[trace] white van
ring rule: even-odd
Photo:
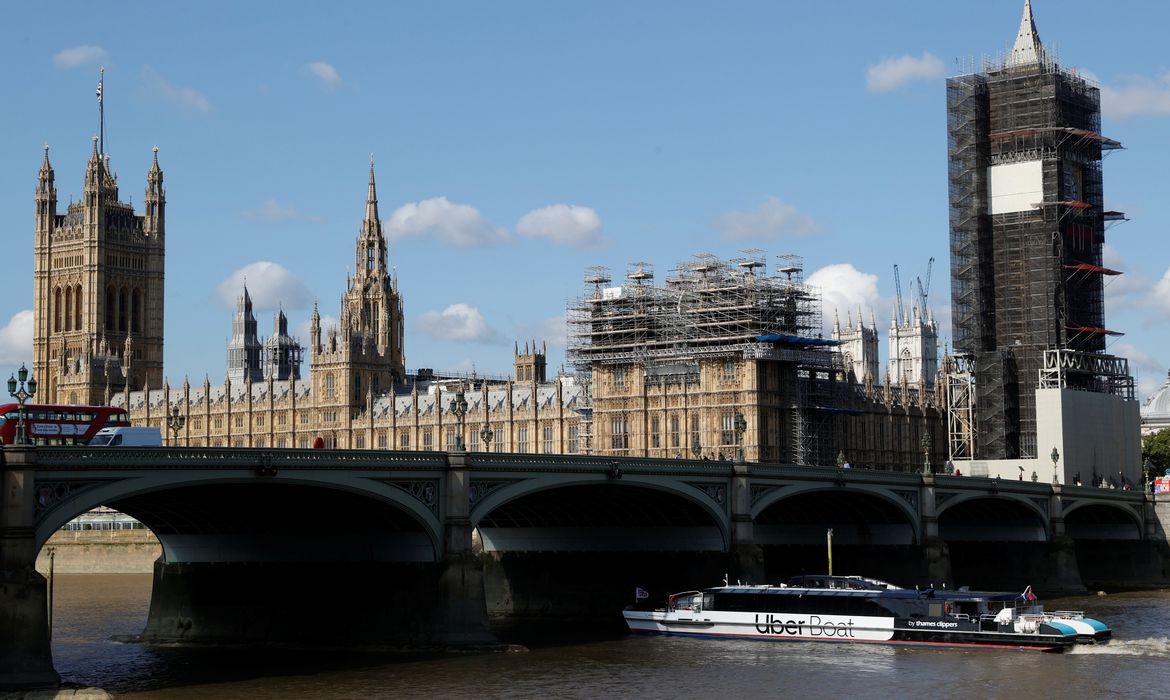
[[[102,427],[98,432],[89,442],[89,446],[162,446],[161,430],[157,427],[138,427],[122,426],[120,427]]]

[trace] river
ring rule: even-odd
[[[55,585],[53,653],[56,667],[66,682],[99,687],[124,698],[238,698],[246,700],[297,698],[695,698],[856,698],[885,697],[918,698],[1170,698],[1170,591],[1113,594],[1047,601],[1049,609],[1080,609],[1112,626],[1116,637],[1109,645],[1080,647],[1067,654],[950,650],[805,643],[717,642],[677,638],[631,637],[586,643],[535,646],[526,651],[486,654],[413,655],[161,648],[112,641],[113,636],[138,634],[145,624],[151,584],[150,575],[57,575]]]

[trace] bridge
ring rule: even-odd
[[[1146,493],[1017,481],[850,469],[703,461],[496,453],[198,448],[108,448],[7,446],[3,450],[0,554],[0,687],[51,684],[56,680],[49,649],[45,580],[33,569],[37,553],[52,534],[74,517],[102,504],[126,513],[150,527],[162,544],[144,640],[201,643],[354,643],[434,645],[493,644],[502,629],[540,621],[615,622],[636,585],[657,593],[709,585],[723,577],[761,582],[826,568],[826,533],[831,527],[835,569],[911,584],[1031,585],[1048,590],[1083,590],[1086,582],[1165,580],[1166,517]]]

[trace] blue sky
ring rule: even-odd
[[[266,335],[278,300],[307,344],[306,323],[315,299],[325,319],[336,319],[364,208],[368,160],[375,157],[381,210],[405,302],[407,366],[510,372],[513,341],[548,340],[551,368],[564,361],[564,307],[582,293],[585,268],[605,264],[619,277],[634,260],[651,263],[660,277],[698,252],[732,258],[747,248],[803,256],[807,278],[823,287],[828,321],[835,306],[874,308],[884,336],[895,292],[892,269],[898,263],[905,287],[936,258],[929,298],[949,340],[949,272],[944,78],[960,72],[958,60],[994,56],[1012,45],[1023,1],[880,3],[844,0],[834,3],[760,2],[236,3],[19,3],[6,9],[0,40],[6,98],[0,116],[0,219],[7,272],[0,280],[0,371],[31,360],[33,190],[44,143],[50,144],[61,208],[81,191],[84,166],[98,122],[95,94],[99,64],[106,67],[106,140],[123,198],[140,204],[153,146],[157,145],[167,187],[166,373],[171,382],[222,380],[234,298],[246,273]],[[1107,232],[1108,264],[1127,272],[1107,288],[1107,326],[1125,332],[1109,350],[1129,357],[1143,395],[1163,383],[1170,360],[1170,247],[1162,234],[1170,215],[1164,177],[1170,149],[1170,60],[1163,49],[1170,4],[1035,0],[1039,36],[1063,63],[1095,77],[1103,87],[1104,133],[1128,147],[1105,159],[1106,204],[1133,218]]]

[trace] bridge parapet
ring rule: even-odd
[[[272,467],[279,469],[337,469],[383,471],[399,469],[406,470],[442,470],[448,467],[448,453],[442,452],[359,450],[322,450],[249,448],[116,447],[112,448],[82,447],[37,447],[37,471],[71,471],[91,469],[137,470],[230,469]]]

